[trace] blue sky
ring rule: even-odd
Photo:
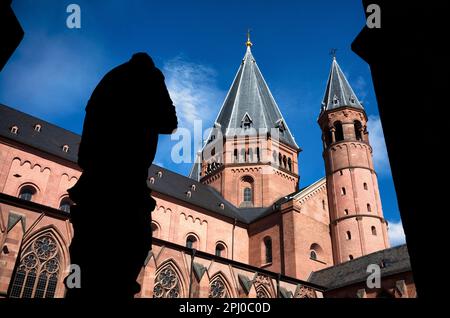
[[[324,176],[320,130],[316,122],[331,63],[330,48],[337,48],[337,59],[359,99],[363,101],[369,119],[369,129],[385,217],[390,221],[391,242],[395,244],[403,241],[402,228],[370,74],[370,68],[350,50],[350,44],[365,23],[361,1],[354,0],[328,1],[323,0],[311,1],[206,1],[90,0],[52,1],[13,0],[13,8],[25,31],[24,39],[0,75],[0,102],[39,117],[81,134],[85,105],[96,84],[108,70],[129,59],[133,52],[144,51],[149,53],[166,76],[166,82],[177,109],[181,125],[192,129],[193,119],[202,119],[204,130],[213,123],[245,52],[246,31],[251,28],[252,52],[297,142],[303,150],[299,158],[301,188]],[[166,154],[176,142],[165,136],[160,139],[160,145],[155,162],[186,176],[191,164],[174,164]],[[76,2],[81,8],[81,29],[66,28],[66,6]]]

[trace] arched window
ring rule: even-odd
[[[251,148],[249,148],[248,151],[249,162],[254,162],[253,149]]]
[[[323,250],[319,244],[315,243],[312,243],[310,247],[310,259],[314,260],[318,260],[323,257]]]
[[[188,237],[186,239],[186,247],[189,248],[193,249],[196,248],[198,239],[193,235],[188,235]]]
[[[41,125],[39,124],[35,124],[34,127],[34,129],[36,132],[40,132],[41,130]]]
[[[159,228],[157,224],[153,222],[152,221],[151,228],[152,232],[152,236],[158,238],[159,236]]]
[[[59,206],[59,210],[69,213],[70,213],[70,208],[72,204],[72,201],[67,197],[66,197],[62,199]]]
[[[363,185],[364,190],[368,190],[368,186],[367,183],[364,182]]]
[[[265,264],[272,263],[272,239],[269,237],[265,237],[264,240],[265,258]]]
[[[292,162],[291,158],[288,158],[288,170],[291,171],[292,171]]]
[[[283,159],[283,166],[286,170],[287,166],[287,158],[284,154]]]
[[[234,162],[237,163],[238,161],[238,150],[236,149],[234,149]]]
[[[217,243],[216,246],[215,251],[215,255],[221,257],[226,257],[225,252],[225,246],[221,243]]]
[[[367,211],[370,212],[371,212],[371,206],[368,202],[367,204]]]
[[[282,156],[280,152],[278,155],[278,165],[281,166],[282,164]]]
[[[56,240],[49,234],[45,234],[36,239],[21,253],[20,262],[16,270],[15,276],[12,282],[9,298],[54,298],[61,267],[61,262],[59,249]]]
[[[260,148],[258,147],[256,148],[257,162],[260,162]]]
[[[338,121],[334,123],[335,131],[335,138],[336,142],[338,142],[344,140],[344,136],[342,124],[340,121]]]
[[[19,197],[20,199],[28,201],[32,201],[33,197],[36,193],[36,189],[32,186],[28,185],[21,188],[23,189],[20,190]]]
[[[353,260],[354,259],[353,255],[350,254],[349,256],[349,260]]]
[[[244,190],[244,202],[252,202],[252,189],[248,187],[247,186]]]
[[[377,235],[377,231],[375,226],[372,226],[371,229],[372,235],[376,236]]]
[[[209,298],[228,298],[230,297],[230,293],[229,293],[227,288],[226,287],[225,280],[219,275],[217,275],[211,280],[209,294]]]
[[[63,145],[62,147],[62,151],[67,153],[69,150],[69,146],[67,145]]]
[[[182,294],[181,281],[179,276],[173,265],[169,263],[157,271],[153,290],[153,298],[182,298],[183,296]]]
[[[348,230],[346,233],[347,240],[351,240],[352,239],[351,234],[350,230],[349,232]]]
[[[346,195],[346,191],[345,187],[342,187],[341,190],[341,195]]]
[[[355,135],[356,140],[362,141],[362,125],[360,121],[354,121],[354,125]]]
[[[243,176],[241,179],[240,185],[240,189],[242,197],[240,197],[240,207],[252,207],[254,203],[253,201],[254,199],[253,193],[254,189],[254,179],[250,176]]]

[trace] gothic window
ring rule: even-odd
[[[157,273],[153,290],[153,298],[181,298],[181,291],[180,280],[175,270],[171,264],[169,264],[163,268]]]
[[[363,185],[364,190],[368,190],[368,186],[367,183],[364,182]]]
[[[36,189],[32,186],[28,185],[21,188],[23,189],[20,190],[19,197],[20,199],[28,201],[32,201],[33,197],[36,193]]]
[[[272,298],[269,295],[268,291],[261,285],[260,285],[256,287],[256,297],[259,298]]]
[[[197,242],[197,238],[193,235],[189,235],[186,239],[186,247],[188,248],[192,248],[190,249],[196,248]]]
[[[291,171],[292,171],[292,162],[291,158],[288,158],[288,170]]]
[[[367,205],[367,212],[371,212],[371,206],[368,202]]]
[[[334,123],[335,131],[335,138],[336,142],[338,142],[344,140],[344,137],[342,123],[339,121],[338,121]]]
[[[71,202],[70,198],[67,197],[62,199],[59,206],[59,210],[63,211],[67,213],[70,213],[70,208],[72,204],[72,200]]]
[[[352,238],[351,237],[351,233],[352,232],[348,231],[346,233],[347,240],[351,240]]]
[[[372,235],[376,236],[377,235],[377,231],[375,226],[372,226],[371,229]]]
[[[217,243],[216,246],[215,251],[215,255],[221,257],[225,257],[225,246],[221,243]]]
[[[266,264],[271,263],[272,263],[272,239],[269,237],[265,237],[264,240],[265,261]]]
[[[362,141],[362,125],[360,121],[354,121],[354,126],[355,136],[356,140]]]
[[[210,298],[230,298],[230,295],[226,287],[226,285],[223,279],[219,276],[218,276],[212,280],[210,284],[209,297]]]
[[[60,255],[57,243],[53,237],[49,234],[45,234],[34,240],[21,254],[20,263],[16,270],[15,276],[12,282],[9,298],[53,298],[56,290],[60,269]]]
[[[252,192],[251,188],[247,187],[244,190],[244,202],[252,202]]]

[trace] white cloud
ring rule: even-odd
[[[217,112],[220,104],[220,99],[223,95],[216,85],[216,74],[215,70],[207,66],[187,61],[181,57],[177,57],[165,63],[163,67],[163,73],[165,74],[166,82],[170,95],[175,105],[180,127],[192,128],[194,120],[203,120],[203,129],[208,128],[204,125],[210,124]]]
[[[388,233],[391,245],[391,246],[395,246],[400,245],[405,243],[405,235],[401,220],[397,222],[389,221],[388,222]]]
[[[370,143],[373,149],[373,158],[375,169],[379,174],[386,174],[390,173],[390,166],[386,146],[380,118],[377,116],[371,115],[367,124],[369,133],[369,137]]]

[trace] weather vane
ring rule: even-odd
[[[333,48],[331,49],[329,54],[331,55],[329,56],[332,56],[334,60],[336,58],[336,54],[337,48]]]
[[[247,47],[251,47],[253,44],[250,40],[250,33],[251,29],[248,29],[247,32],[247,40],[246,45]]]

